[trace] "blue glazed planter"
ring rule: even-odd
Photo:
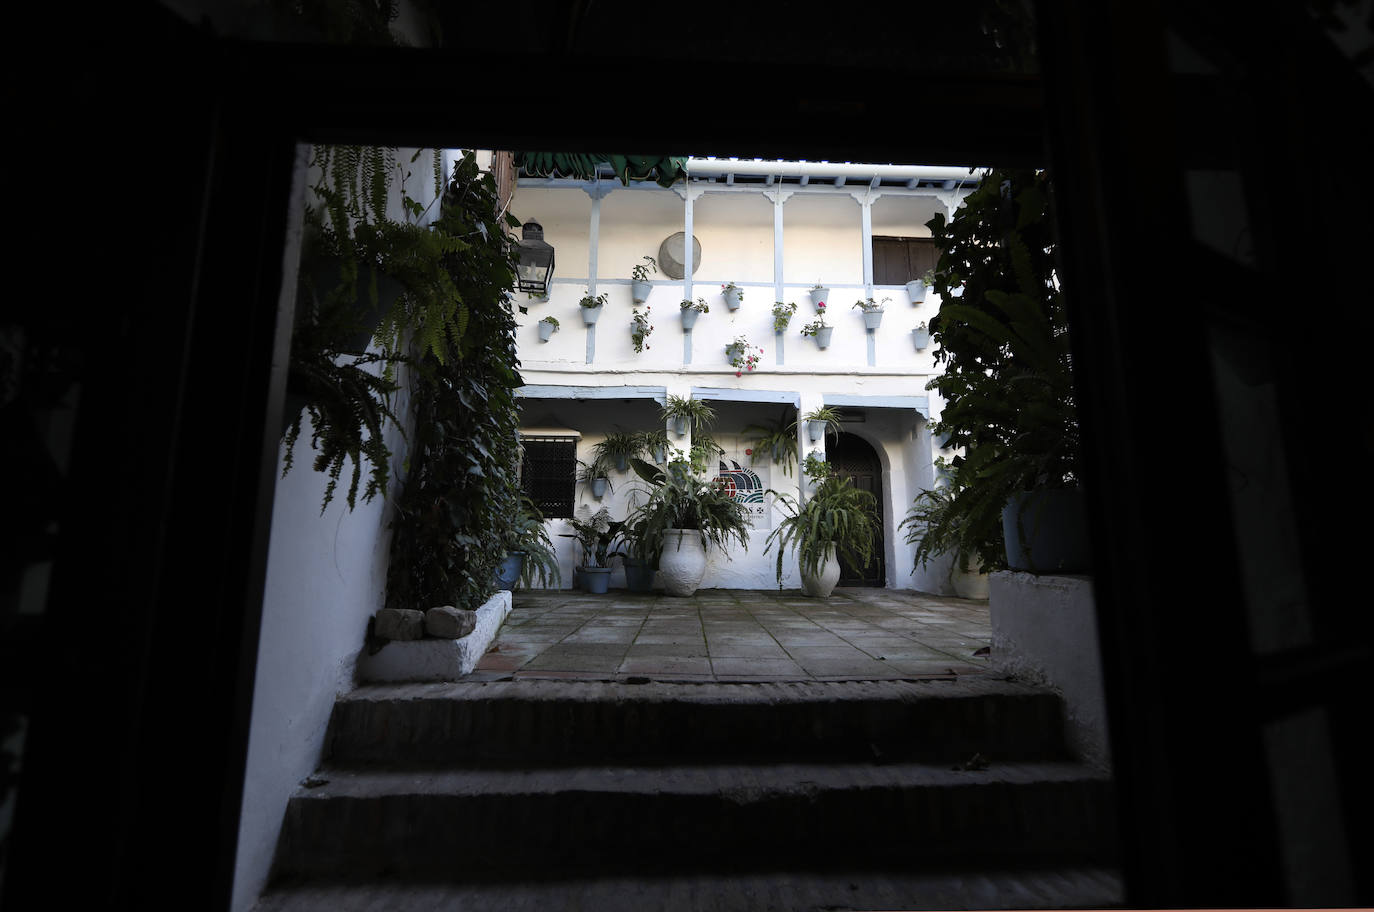
[[[1080,488],[1039,488],[1028,492],[1017,492],[1004,508],[1002,520],[1007,560],[1010,569],[1040,574],[1053,573],[1066,574],[1085,573],[1091,570],[1091,555],[1088,537],[1085,498]]]
[[[591,487],[593,496],[598,500],[602,498],[606,492],[608,481],[605,477],[593,479]]]
[[[635,304],[643,303],[647,300],[652,288],[651,283],[647,281],[643,281],[631,280],[632,299]]]
[[[883,315],[883,311],[879,311],[862,312],[863,319],[866,329],[871,331],[879,328]]]
[[[826,327],[817,330],[814,337],[819,348],[823,350],[829,346],[833,332],[833,327]]]
[[[604,594],[608,591],[611,568],[588,567],[582,566],[580,570],[584,590],[592,594]]]
[[[737,310],[741,304],[741,291],[738,289],[728,289],[723,292],[723,298],[729,310]]]
[[[918,304],[924,301],[926,293],[927,287],[923,280],[914,280],[905,284],[911,304]]]
[[[596,307],[580,307],[585,325],[590,326],[595,324],[598,320],[604,307],[598,306]]]
[[[497,568],[496,585],[499,590],[512,590],[519,579],[522,568],[525,552],[519,551],[511,551]]]

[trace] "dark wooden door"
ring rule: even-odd
[[[827,459],[840,476],[851,479],[855,487],[873,494],[881,517],[882,492],[881,465],[876,453],[868,443],[853,434],[842,433],[837,440],[827,440]],[[883,560],[884,546],[883,528],[880,522],[872,559],[864,567],[856,567],[842,558],[839,586],[859,586],[882,587],[886,584]]]

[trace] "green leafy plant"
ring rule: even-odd
[[[520,583],[524,588],[532,588],[537,577],[541,588],[547,588],[551,580],[556,588],[562,582],[556,554],[541,513],[528,495],[521,494],[519,509],[508,529],[503,532],[503,543],[507,552],[523,552],[524,556],[521,570]]]
[[[594,308],[603,306],[608,303],[608,297],[605,293],[593,296],[588,289],[588,293],[579,300],[579,305],[584,308]]]
[[[1047,173],[1026,170],[989,172],[951,221],[938,214],[928,224],[941,254],[936,270],[936,288],[942,297],[939,312],[929,323],[937,361],[944,369],[926,388],[937,390],[946,402],[937,430],[950,434],[949,447],[964,450],[952,460],[960,479],[948,508],[948,527],[957,531],[961,554],[977,553],[986,569],[1006,567],[1001,512],[1015,492],[1076,484],[1079,437],[1073,391],[1067,317],[1055,273],[1055,240],[1051,216],[1052,187]]]
[[[971,560],[977,560],[976,548],[963,527],[968,517],[955,508],[955,496],[961,489],[958,479],[958,470],[948,466],[941,457],[936,462],[938,468],[947,470],[948,483],[925,490],[915,498],[905,518],[897,529],[907,528],[906,543],[916,545],[912,574],[919,567],[927,566],[931,558],[949,552],[954,552],[954,562],[951,566],[951,575],[956,568],[966,572],[971,570]]]
[[[839,434],[843,432],[842,417],[840,412],[837,408],[830,406],[819,406],[802,416],[802,420],[809,422],[814,421],[824,424],[823,435],[838,439]]]
[[[874,546],[881,524],[873,494],[854,487],[850,478],[827,475],[802,505],[787,494],[769,490],[779,508],[786,514],[770,534],[765,544],[765,554],[776,542],[778,549],[775,571],[778,585],[782,589],[784,557],[789,550],[796,550],[802,573],[813,577],[818,576],[831,551],[855,567],[862,567],[871,562]]]
[[[590,488],[595,481],[600,480],[606,481],[608,491],[614,491],[614,487],[610,481],[610,475],[614,464],[596,454],[590,463],[579,460],[575,461],[578,467],[575,478],[576,482]]]
[[[622,552],[609,550],[625,523],[612,520],[608,508],[603,507],[593,513],[588,505],[582,504],[575,518],[568,518],[564,521],[575,530],[571,533],[560,533],[560,537],[576,538],[583,550],[582,567],[607,568],[612,557],[623,556]]]
[[[613,432],[593,446],[593,465],[605,469],[624,461],[628,463],[630,458],[639,456],[645,452],[645,439],[641,433]]]
[[[396,504],[387,583],[387,606],[405,609],[449,605],[476,609],[490,597],[512,524],[520,512],[517,388],[524,384],[517,367],[514,312],[506,298],[515,281],[515,264],[506,224],[498,220],[499,203],[494,177],[479,170],[471,151],[456,163],[444,196],[438,227],[453,236],[469,239],[463,255],[446,261],[453,281],[471,316],[461,337],[449,334],[449,356],[440,360],[431,349],[422,351],[413,364],[410,400],[415,426],[408,456],[408,472]]]
[[[637,353],[642,353],[645,349],[650,348],[646,341],[647,337],[653,332],[654,328],[649,319],[650,307],[646,306],[644,312],[640,313],[637,308],[633,311],[631,337],[634,348]]]
[[[742,304],[743,298],[743,292],[742,288],[732,281],[721,286],[723,296],[730,294],[736,295],[738,301]]]
[[[755,370],[759,360],[763,353],[763,349],[751,345],[745,336],[741,335],[736,337],[734,341],[726,345],[726,352],[729,363],[736,368],[736,377],[741,376],[744,371],[751,372]]]
[[[880,303],[871,297],[866,299],[862,299],[856,302],[852,307],[860,309],[865,313],[871,313],[880,312],[884,309],[883,305],[890,301],[890,297],[884,297]]]
[[[747,551],[750,526],[744,506],[728,493],[722,483],[699,478],[694,467],[680,457],[671,461],[666,471],[639,459],[631,459],[631,467],[648,486],[646,500],[631,513],[626,522],[635,527],[642,552],[654,555],[655,562],[665,547],[679,547],[684,532],[675,537],[668,534],[670,529],[698,533],[703,548],[713,543],[729,558],[729,542],[736,541]]]
[[[771,459],[774,464],[782,463],[785,474],[790,476],[798,457],[797,432],[797,422],[791,418],[792,406],[783,406],[778,420],[770,424],[752,424],[744,428],[743,433],[747,436],[751,435],[751,464],[756,464],[764,459]]]
[[[631,277],[633,281],[642,282],[648,282],[650,273],[657,273],[657,267],[656,260],[650,256],[644,256],[645,263],[633,266],[631,270]]]
[[[807,454],[802,466],[803,474],[812,482],[818,484],[833,476],[834,470],[830,463],[817,452],[813,451]]]
[[[816,304],[817,314],[817,318],[810,323],[803,326],[800,331],[801,335],[809,337],[815,336],[817,332],[828,327],[828,325],[825,321],[825,303]]]
[[[775,333],[781,333],[787,328],[793,315],[796,313],[797,307],[796,303],[786,303],[779,301],[772,307],[773,325]]]
[[[666,454],[671,446],[666,430],[660,428],[656,430],[637,432],[640,443],[640,453],[646,454],[661,453],[666,460]]]
[[[669,394],[661,411],[661,418],[665,421],[681,418],[687,419],[695,434],[698,429],[707,428],[713,425],[716,417],[715,412],[705,400]]]
[[[698,297],[695,303],[688,299],[683,299],[680,303],[680,309],[684,311],[689,310],[694,310],[699,313],[703,314],[709,312],[709,307],[704,298]]]

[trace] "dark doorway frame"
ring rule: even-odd
[[[64,93],[34,120],[47,149],[82,149],[108,139],[80,201],[105,219],[101,243],[85,247],[99,277],[139,276],[118,296],[75,287],[85,374],[61,538],[43,625],[11,651],[24,660],[6,678],[31,718],[3,903],[138,908],[164,900],[189,908],[226,909],[230,896],[282,394],[278,305],[292,157],[298,140],[586,150],[700,146],[699,153],[1046,165],[1074,175],[1058,199],[1096,561],[1095,582],[1130,906],[1284,906],[1301,874],[1286,866],[1277,798],[1296,778],[1265,746],[1269,722],[1320,711],[1331,728],[1330,781],[1346,813],[1332,848],[1370,858],[1370,789],[1363,752],[1371,620],[1355,574],[1324,573],[1323,561],[1349,517],[1368,515],[1369,486],[1343,484],[1337,497],[1310,433],[1336,434],[1351,466],[1371,463],[1371,401],[1310,394],[1315,381],[1336,392],[1361,389],[1368,318],[1348,273],[1373,250],[1367,181],[1288,201],[1276,184],[1246,183],[1259,228],[1274,239],[1294,206],[1305,242],[1302,294],[1325,307],[1297,351],[1272,304],[1281,261],[1247,270],[1181,240],[1168,271],[1178,290],[1168,320],[1169,388],[1187,393],[1161,401],[1157,283],[1162,239],[1178,240],[1189,156],[1227,165],[1236,151],[1208,123],[1241,99],[1253,122],[1302,123],[1250,152],[1269,176],[1305,175],[1314,161],[1374,161],[1366,134],[1371,89],[1299,4],[1038,3],[1042,78],[978,74],[922,79],[919,94],[965,127],[909,131],[874,130],[874,113],[910,110],[912,85],[888,72],[804,64],[695,68],[700,98],[737,99],[752,86],[784,85],[764,118],[753,104],[719,104],[706,137],[677,117],[642,118],[644,99],[626,91],[600,94],[595,121],[577,104],[524,124],[510,114],[512,59],[504,53],[265,46],[219,39],[154,4],[74,17]],[[1283,414],[1303,572],[1317,636],[1310,645],[1258,658],[1251,650],[1207,345],[1208,325],[1231,321],[1268,361]],[[1179,93],[1164,64],[1167,29],[1184,30],[1245,74],[1235,83]],[[639,62],[546,55],[537,63],[565,84],[615,84]],[[1334,904],[1374,905],[1374,875],[1366,865]],[[1187,566],[1206,559],[1206,574],[1179,589],[1179,555]],[[1180,656],[1179,618],[1206,655]],[[1183,440],[1189,471],[1164,473]],[[36,191],[27,212],[51,208]],[[1187,504],[1187,522],[1161,506]]]
[[[837,586],[868,587],[884,588],[886,584],[886,529],[882,521],[885,492],[883,482],[883,465],[875,447],[862,437],[851,432],[843,432],[836,438],[826,436],[826,458],[839,476],[850,478],[856,487],[874,494],[877,502],[876,507],[879,518],[879,535],[873,558],[866,568],[854,568],[845,558],[840,559],[841,573]]]

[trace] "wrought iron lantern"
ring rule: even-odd
[[[531,293],[537,297],[545,297],[549,292],[555,266],[555,248],[543,241],[543,227],[537,222],[531,220],[523,223],[521,240],[518,244],[518,291]]]

